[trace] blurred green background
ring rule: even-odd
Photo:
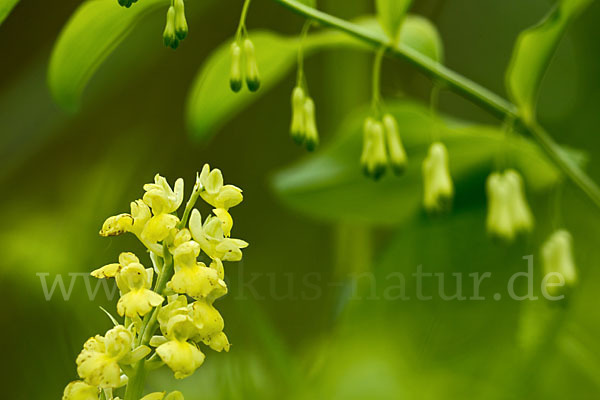
[[[55,105],[45,82],[49,57],[59,32],[80,2],[31,0],[20,2],[0,28],[0,236],[0,295],[3,399],[57,399],[76,374],[75,359],[86,338],[111,327],[99,304],[112,311],[116,302],[107,300],[101,289],[96,300],[90,302],[82,277],[76,279],[69,302],[56,295],[46,301],[38,274],[47,272],[50,284],[57,274],[87,272],[115,260],[120,251],[143,251],[133,237],[101,239],[97,233],[105,217],[126,211],[157,171],[171,180],[184,176],[188,188],[205,161],[223,170],[226,181],[244,188],[245,201],[232,212],[236,222],[233,235],[251,242],[242,262],[225,265],[230,294],[218,302],[233,349],[227,355],[207,351],[207,362],[190,378],[177,382],[166,369],[151,376],[148,391],[180,388],[187,399],[468,399],[598,399],[600,394],[600,318],[597,296],[600,291],[599,211],[568,181],[561,190],[560,223],[573,233],[581,283],[565,302],[493,300],[490,294],[502,291],[510,275],[527,268],[523,256],[535,254],[555,223],[554,188],[529,194],[537,224],[534,234],[509,246],[491,241],[485,234],[485,169],[463,176],[453,213],[433,220],[418,210],[383,226],[364,217],[327,218],[328,208],[360,209],[385,221],[388,211],[408,207],[398,198],[420,196],[420,185],[403,186],[403,178],[391,178],[342,191],[346,195],[299,198],[304,208],[277,191],[280,171],[308,156],[288,138],[289,102],[294,73],[225,124],[209,142],[196,141],[186,128],[184,114],[186,97],[196,74],[211,52],[234,34],[242,1],[188,2],[190,34],[175,53],[161,46],[164,9],[146,18],[100,68],[85,91],[80,112],[70,116]],[[416,0],[411,12],[426,16],[437,26],[444,41],[446,65],[498,93],[504,94],[504,74],[517,34],[540,19],[553,4],[544,0]],[[600,123],[600,3],[596,1],[571,27],[559,47],[542,87],[538,119],[559,142],[585,151],[589,157],[588,174],[600,182],[600,142],[596,134]],[[325,149],[345,119],[370,101],[371,54],[346,49],[323,51],[306,60],[306,72],[317,107],[319,127]],[[351,295],[354,273],[372,272],[377,294],[384,293],[390,273],[402,272],[408,277],[420,265],[428,272],[493,272],[483,301],[404,301]],[[383,93],[386,98],[428,100],[431,82],[405,63],[386,60],[383,71]],[[269,0],[253,1],[247,25],[297,36],[304,20]],[[478,123],[499,124],[491,116],[459,96],[443,91],[440,103],[442,113]],[[374,13],[371,0],[319,0],[320,9],[348,19]],[[371,188],[378,198],[375,212],[368,192]],[[371,293],[360,279],[358,293]],[[414,281],[407,280],[407,293],[414,293]],[[536,268],[536,292],[541,278]]]

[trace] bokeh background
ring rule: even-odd
[[[187,399],[467,399],[597,399],[600,395],[599,232],[599,211],[568,181],[562,186],[558,217],[553,190],[529,195],[537,223],[535,233],[508,246],[491,241],[485,234],[484,176],[474,174],[470,192],[459,194],[454,213],[434,220],[417,211],[400,223],[384,227],[351,218],[336,222],[290,208],[273,186],[277,172],[308,156],[288,138],[289,95],[294,84],[294,73],[228,122],[209,142],[199,142],[187,131],[184,118],[186,97],[197,72],[210,53],[236,31],[242,1],[188,2],[190,35],[175,52],[161,46],[164,12],[147,17],[102,65],[85,92],[79,113],[67,114],[54,104],[46,82],[48,60],[59,32],[81,1],[22,1],[0,28],[0,298],[3,399],[57,399],[68,382],[76,378],[75,358],[86,338],[111,327],[99,305],[114,311],[116,301],[108,301],[101,290],[95,302],[89,300],[83,278],[76,280],[69,301],[57,295],[46,301],[38,273],[48,273],[49,283],[58,274],[88,272],[116,259],[121,250],[143,251],[132,237],[100,238],[97,233],[106,216],[127,211],[128,202],[141,196],[141,187],[159,171],[171,181],[183,176],[189,184],[205,162],[223,170],[226,180],[244,188],[245,202],[234,210],[235,235],[251,243],[241,263],[226,265],[230,294],[218,302],[233,349],[227,355],[208,351],[205,365],[192,377],[178,383],[166,369],[151,376],[147,390],[181,388]],[[518,32],[538,21],[553,4],[544,0],[416,0],[411,11],[433,20],[444,41],[446,66],[504,95],[504,73]],[[600,182],[600,112],[600,3],[596,1],[571,27],[561,43],[544,82],[539,103],[539,120],[557,140],[588,155],[587,172]],[[346,117],[370,101],[371,53],[330,49],[306,60],[306,72],[318,109],[318,120],[324,146],[330,142]],[[527,267],[523,255],[537,255],[540,243],[548,236],[556,218],[573,233],[581,283],[565,302],[494,300],[488,294],[500,291],[510,275]],[[383,294],[389,273],[402,272],[409,276],[420,264],[427,272],[493,272],[486,301],[402,301],[349,295],[355,272],[372,272],[377,294]],[[403,62],[385,61],[383,72],[383,95],[389,98],[412,98],[427,104],[431,82]],[[248,28],[263,28],[291,35],[299,34],[303,19],[268,0],[254,0],[248,19]],[[441,93],[440,112],[456,117],[488,124],[500,124],[480,109],[450,92]],[[347,19],[374,12],[371,0],[319,0],[322,9]],[[367,210],[371,205],[359,191],[329,201],[333,204],[360,204]],[[376,184],[402,187],[402,179],[389,179]],[[539,270],[534,278],[539,293]]]

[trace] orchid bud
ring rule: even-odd
[[[233,92],[239,92],[242,87],[242,72],[241,67],[242,57],[241,48],[237,42],[233,42],[230,49],[231,55],[230,83],[230,87]]]
[[[396,120],[390,113],[383,116],[383,122],[386,138],[389,161],[393,171],[397,175],[401,175],[405,170],[407,162],[407,156],[401,140],[398,125]]]
[[[430,146],[428,154],[423,163],[424,191],[424,206],[428,212],[435,213],[446,211],[450,208],[454,192],[453,184],[449,169],[448,154],[446,147],[440,142],[435,142]]]
[[[258,67],[256,58],[254,45],[250,39],[244,39],[244,52],[246,64],[246,83],[248,88],[252,93],[258,90],[260,86],[260,79]]]

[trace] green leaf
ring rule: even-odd
[[[316,8],[317,2],[317,0],[299,0],[299,2],[307,6],[314,8]]]
[[[376,6],[378,19],[380,24],[387,35],[396,43],[400,33],[400,29],[407,12],[413,0],[376,0]]]
[[[0,24],[4,23],[3,22],[13,9],[19,1],[20,0],[0,0]]]
[[[209,57],[199,72],[188,97],[186,114],[188,126],[193,135],[200,140],[206,140],[226,122],[252,103],[283,79],[296,65],[299,42],[296,37],[287,37],[264,31],[249,33],[255,45],[262,84],[261,89],[256,93],[251,93],[246,90],[234,94],[229,87],[230,55],[229,50],[230,42],[224,43]],[[402,28],[402,44],[408,46],[438,61],[442,53],[442,44],[435,27],[423,17],[408,16]],[[361,42],[345,34],[334,31],[325,31],[309,35],[304,42],[304,56],[308,57],[318,51],[333,47],[344,47],[373,50]],[[373,18],[362,19],[360,24],[370,29],[376,30],[381,29]]]
[[[388,173],[382,180],[375,182],[363,176],[359,162],[362,145],[362,125],[367,113],[355,113],[342,125],[336,138],[328,147],[297,164],[282,171],[275,176],[273,186],[282,201],[291,208],[316,218],[328,221],[348,221],[386,225],[397,224],[418,213],[421,208],[422,186],[421,165],[429,146],[434,129],[449,150],[451,171],[456,187],[456,208],[467,207],[483,198],[485,177],[494,169],[495,161],[510,153],[510,166],[519,170],[527,183],[528,190],[536,191],[549,187],[559,179],[559,173],[532,142],[521,137],[513,136],[506,138],[502,131],[494,127],[470,125],[456,122],[445,126],[433,123],[425,107],[411,102],[390,104],[389,110],[397,117],[409,159],[409,164],[404,176],[399,178]]]
[[[145,0],[128,9],[121,7],[116,0],[89,0],[78,8],[62,31],[52,53],[48,75],[48,82],[54,98],[59,105],[69,111],[75,112],[79,107],[82,92],[93,74],[108,56],[127,36],[135,26],[139,22],[150,13],[162,7],[168,7],[169,0]]]
[[[561,0],[559,4],[538,24],[522,32],[517,39],[510,63],[507,70],[506,79],[507,90],[512,101],[518,106],[523,117],[527,121],[534,121],[536,104],[540,85],[549,63],[559,42],[570,22],[586,8],[594,0]]]

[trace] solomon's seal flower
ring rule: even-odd
[[[522,179],[519,173],[514,170],[509,169],[502,173],[494,172],[488,178],[486,186],[488,201],[487,230],[491,234],[509,241],[513,239],[516,234],[530,231],[533,226],[533,217],[525,198],[523,187]]]
[[[304,143],[308,151],[313,151],[317,146],[319,142],[319,138],[316,124],[315,109],[315,104],[311,97],[307,97],[304,102],[304,105],[305,131]]]
[[[233,92],[239,92],[241,89],[243,84],[242,71],[242,51],[239,43],[234,41],[231,45],[230,49],[231,55],[230,83],[230,87]]]
[[[258,66],[256,58],[254,45],[250,39],[246,38],[243,42],[243,46],[244,56],[246,63],[246,82],[248,89],[252,92],[256,92],[260,87],[260,78]]]
[[[304,106],[305,102],[305,92],[301,86],[296,86],[292,92],[292,117],[290,129],[290,134],[292,138],[296,143],[300,144],[304,143],[305,138],[306,134],[305,123],[305,110]]]
[[[382,120],[385,132],[389,164],[396,175],[401,175],[405,170],[407,162],[407,156],[401,140],[398,124],[395,118],[390,114],[384,115]]]
[[[437,213],[445,211],[450,208],[454,192],[453,184],[449,169],[448,154],[446,147],[440,142],[435,142],[430,146],[428,154],[423,163],[424,191],[424,206],[426,210],[432,213]]]
[[[363,172],[368,176],[376,180],[383,176],[387,167],[387,157],[385,147],[385,142],[384,131],[382,123],[370,117],[365,120],[363,128],[363,147],[361,161]]]
[[[290,129],[290,134],[292,138],[297,144],[304,145],[308,151],[312,151],[316,148],[319,142],[319,136],[316,123],[315,110],[315,104],[312,98],[307,95],[305,91],[299,83],[294,89],[292,93],[292,119]]]
[[[185,6],[183,0],[173,0],[170,7],[168,8],[165,28],[163,34],[163,39],[165,46],[175,49],[178,47],[180,41],[186,39],[188,32],[188,27],[185,15]]]
[[[544,281],[546,284],[546,289],[550,295],[557,296],[564,292],[565,287],[573,287],[577,282],[577,272],[573,255],[572,246],[572,236],[568,231],[560,229],[554,232],[543,245],[541,251],[544,269],[545,274],[549,277]]]
[[[115,236],[127,232],[134,233],[150,253],[152,268],[146,268],[135,254],[126,251],[119,255],[118,262],[106,265],[91,272],[92,276],[101,279],[114,278],[120,291],[120,298],[117,304],[118,315],[124,318],[121,324],[107,311],[115,326],[103,336],[97,335],[87,340],[76,361],[78,374],[81,380],[72,382],[65,388],[63,400],[120,399],[114,396],[126,385],[126,398],[150,400],[183,400],[183,395],[176,391],[167,395],[163,392],[154,392],[142,397],[144,373],[166,364],[179,380],[188,376],[203,364],[205,356],[199,347],[205,345],[216,351],[229,351],[230,345],[224,331],[224,320],[215,307],[215,301],[227,293],[223,261],[239,261],[242,257],[242,249],[248,246],[247,242],[229,237],[233,224],[229,210],[243,201],[242,190],[232,185],[224,185],[221,170],[211,168],[206,164],[199,175],[184,209],[180,210],[183,200],[184,180],[178,179],[172,189],[164,177],[156,175],[153,183],[145,185],[142,198],[131,203],[129,214],[121,214],[108,218],[104,223],[100,232],[101,236]],[[214,214],[208,216],[203,224],[199,211],[195,207],[200,196],[212,207]],[[209,266],[200,261],[200,257],[211,260]],[[169,293],[167,305],[162,304]]]

